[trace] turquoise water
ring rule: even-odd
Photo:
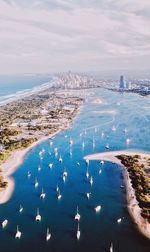
[[[106,162],[102,167],[98,161],[91,161],[89,167],[89,172],[93,179],[93,186],[88,182],[85,175],[86,171],[86,165],[83,159],[84,155],[105,151],[105,145],[109,142],[110,150],[135,149],[146,151],[150,151],[150,101],[149,97],[142,97],[135,94],[122,94],[100,89],[90,90],[86,102],[83,106],[80,114],[75,120],[71,128],[57,135],[53,141],[52,147],[49,139],[31,150],[26,156],[24,162],[15,173],[14,176],[16,186],[12,197],[8,203],[0,206],[0,222],[7,218],[9,222],[5,229],[0,228],[0,248],[2,252],[15,251],[35,251],[39,252],[44,251],[60,252],[91,251],[98,252],[109,251],[110,243],[113,242],[115,252],[150,252],[150,242],[137,231],[128,213],[125,190],[119,187],[125,183],[123,182],[122,169],[117,165]],[[77,204],[81,215],[80,225],[81,235],[79,242],[76,239],[77,224],[74,220]],[[43,220],[39,223],[35,222],[36,210],[38,206]],[[17,225],[18,224],[23,237],[19,240],[14,239]],[[61,201],[57,200],[56,193],[56,187],[58,183],[62,196]],[[53,235],[47,243],[45,239],[47,226]],[[65,184],[61,178],[65,166],[68,174]],[[94,104],[93,99],[100,97],[104,100],[103,104]],[[40,199],[40,194],[43,186],[46,196],[45,200]],[[93,208],[98,205],[102,206],[101,211],[96,214]],[[43,148],[46,150],[41,161],[39,155],[39,151]],[[36,190],[34,186],[34,181],[37,176],[39,186]],[[58,147],[58,158],[54,157],[54,147]],[[21,215],[18,210],[20,204],[25,208]],[[131,138],[130,146],[126,145],[126,138]],[[91,192],[91,197],[89,200],[85,197],[87,192]],[[70,136],[73,140],[73,144],[71,150],[69,143]],[[64,161],[60,164],[58,160],[60,153]],[[111,131],[112,125],[116,125],[116,132]],[[123,218],[122,223],[118,224],[116,219]],[[31,171],[31,178],[27,177],[27,171]],[[53,169],[48,168],[49,163],[53,163]],[[126,127],[128,131],[125,135],[123,131]],[[37,171],[40,164],[42,171]],[[95,140],[95,148],[93,145],[93,137]],[[84,141],[85,147],[81,147]],[[80,166],[77,166],[77,162],[80,162]],[[100,135],[103,131],[104,136]],[[98,173],[101,168],[101,174]]]

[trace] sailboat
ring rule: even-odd
[[[116,128],[113,124],[112,131],[116,131]]]
[[[122,219],[120,217],[118,220],[117,218],[117,223],[121,223]]]
[[[86,193],[87,199],[91,198],[90,197],[90,193]]]
[[[98,212],[101,210],[101,206],[99,205],[95,207],[95,211]]]
[[[87,167],[86,174],[87,180],[89,178],[89,174],[88,169]]]
[[[6,218],[2,223],[2,228],[5,228],[7,226],[8,222],[8,220]]]
[[[53,166],[53,164],[51,162],[49,165],[49,168],[52,168]]]
[[[102,172],[101,168],[99,171],[99,174],[103,173]]]
[[[86,164],[88,167],[89,163],[89,160],[87,158],[86,160]]]
[[[70,138],[69,144],[72,145],[73,144],[73,140]]]
[[[58,184],[57,183],[56,192],[60,191],[59,190]]]
[[[80,238],[81,233],[79,228],[79,224],[78,222],[78,227],[76,237],[77,235],[77,240],[81,239]]]
[[[17,224],[17,231],[15,237],[15,238],[20,239],[21,237],[21,231],[19,231],[19,228]]]
[[[62,163],[62,160],[63,162],[61,155],[59,158],[59,162]]]
[[[28,171],[27,175],[29,179],[31,177],[31,173]]]
[[[92,187],[93,181],[93,179],[91,175],[90,179],[90,183]]]
[[[67,177],[68,174],[65,167],[64,169],[63,176]]]
[[[37,221],[41,221],[41,215],[39,213],[39,208],[37,208],[37,214],[35,220]]]
[[[39,184],[37,180],[37,177],[35,180],[35,185],[34,183],[35,187],[36,188],[37,188]]]
[[[60,193],[60,190],[58,190],[58,195],[57,196],[58,200],[60,200],[62,196]]]
[[[38,168],[38,171],[42,170],[41,169],[40,165]]]
[[[51,236],[51,233],[49,232],[49,228],[47,228],[46,241],[50,240]]]
[[[78,205],[77,208],[77,212],[74,218],[75,220],[80,221],[81,216],[80,216],[78,208]]]
[[[110,252],[113,252],[113,243],[111,243],[110,250]]]
[[[22,213],[23,212],[23,208],[21,204],[19,210],[19,213]]]
[[[44,199],[46,196],[46,192],[45,194],[43,189],[42,187],[42,191],[40,195],[40,198]]]
[[[105,148],[108,149],[110,148],[109,145],[110,144],[106,144]]]

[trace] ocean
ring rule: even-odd
[[[8,102],[25,96],[26,95],[39,91],[46,88],[50,86],[53,79],[50,75],[23,75],[25,76],[19,75],[14,75],[12,76],[0,76],[0,105],[2,105]]]
[[[124,185],[122,168],[118,165],[106,162],[101,166],[99,161],[91,161],[88,168],[90,176],[94,177],[92,187],[86,177],[86,165],[84,160],[84,156],[89,154],[106,151],[105,146],[107,144],[111,145],[109,151],[129,149],[148,152],[150,151],[150,133],[149,129],[150,121],[150,101],[149,97],[142,97],[136,94],[132,94],[126,93],[122,94],[102,89],[90,90],[85,103],[81,108],[81,111],[72,124],[70,128],[58,134],[53,140],[53,145],[50,144],[50,140],[45,141],[34,148],[26,154],[24,161],[13,175],[15,182],[15,189],[11,198],[6,204],[0,205],[0,222],[8,218],[8,226],[4,229],[0,228],[0,251],[5,252],[33,251],[40,252],[92,252],[104,252],[109,251],[111,242],[113,242],[114,252],[150,252],[150,241],[148,240],[138,232],[127,210],[126,191],[120,187]],[[77,223],[74,219],[77,206],[81,215],[80,226],[81,236],[79,241],[76,240]],[[16,240],[15,237],[17,224],[22,234],[21,240]],[[40,223],[35,222],[35,218],[38,207],[42,218]],[[52,235],[48,243],[46,240],[46,231],[48,227]],[[58,184],[62,198],[57,200],[56,188]],[[65,167],[68,175],[64,183],[62,176]],[[40,194],[43,189],[46,194],[46,199],[40,199]],[[39,160],[39,152],[44,148],[43,160]],[[94,209],[97,205],[101,205],[101,211],[97,214]],[[102,98],[103,104],[98,104],[93,102],[98,98]],[[34,185],[36,177],[38,181],[39,185],[36,189]],[[87,191],[92,194],[89,201],[86,196]],[[19,213],[19,209],[20,203],[24,209],[22,213]],[[54,152],[54,148],[58,148],[58,156],[56,157]],[[122,218],[122,222],[118,225],[117,218]],[[73,146],[69,145],[70,137],[73,141]],[[126,144],[127,137],[131,140],[129,145]],[[49,163],[53,163],[53,168],[49,169]],[[28,170],[31,174],[31,178],[27,178]],[[59,161],[60,154],[63,160],[62,164]],[[116,128],[116,132],[112,131],[113,124]],[[128,130],[124,134],[124,128]],[[39,165],[41,168],[40,172],[38,169]],[[79,161],[80,166],[76,165]]]

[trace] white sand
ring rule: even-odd
[[[101,160],[108,161],[114,163],[116,163],[121,166],[124,167],[124,176],[126,184],[127,195],[128,209],[131,216],[138,229],[143,235],[149,239],[150,239],[150,223],[145,219],[141,216],[141,210],[136,199],[135,192],[132,186],[130,178],[127,170],[118,158],[115,157],[118,155],[123,155],[121,154],[130,155],[134,155],[138,154],[139,155],[143,158],[145,157],[150,158],[150,154],[146,154],[138,152],[129,151],[125,150],[126,151],[120,151],[106,152],[89,155],[84,157],[85,160]]]

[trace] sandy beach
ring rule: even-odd
[[[121,161],[115,156],[124,154],[127,155],[132,155],[130,156],[136,155],[140,155],[142,158],[147,157],[147,158],[150,157],[150,154],[140,153],[142,152],[137,151],[133,152],[135,151],[124,150],[126,151],[116,151],[99,153],[91,155],[85,156],[84,159],[87,160],[100,160],[107,161],[118,164],[124,168],[124,177],[126,186],[127,198],[128,206],[128,210],[133,220],[136,225],[138,230],[146,237],[149,239],[150,239],[150,223],[145,219],[141,216],[141,210],[136,199],[135,192],[132,186],[131,180],[129,177],[128,171],[127,170],[121,162]]]
[[[58,129],[57,131],[47,136],[45,136],[40,139],[29,146],[28,148],[14,152],[9,158],[2,166],[2,173],[4,180],[8,182],[8,183],[7,187],[0,192],[0,204],[3,204],[7,202],[11,197],[14,190],[15,184],[12,175],[16,170],[23,162],[25,155],[33,148],[37,145],[48,139],[53,137],[61,131],[61,129]]]

